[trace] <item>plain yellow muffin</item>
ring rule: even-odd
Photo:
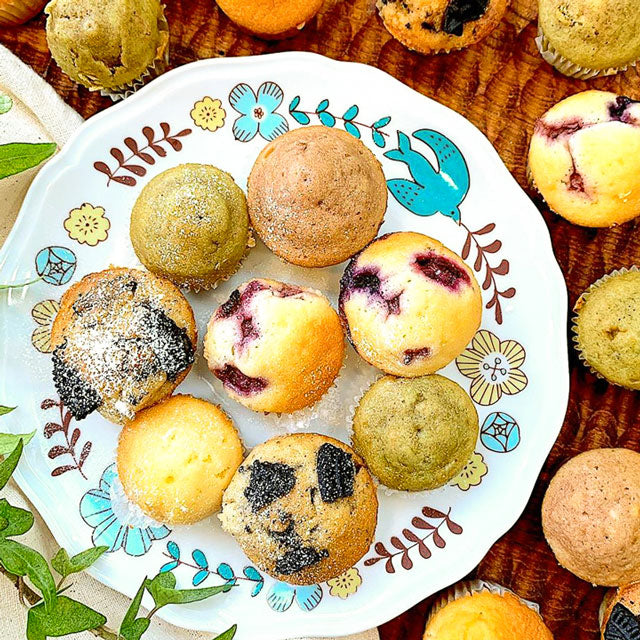
[[[128,499],[156,521],[169,524],[191,524],[207,517],[220,509],[223,493],[243,458],[243,447],[233,423],[219,407],[204,400],[184,395],[176,395],[140,413],[122,429],[118,443],[117,458],[118,475]]]
[[[607,591],[600,610],[601,640],[625,640],[626,636],[620,636],[620,629],[636,630],[640,628],[640,581]],[[634,637],[630,634],[629,639]]]
[[[255,279],[241,285],[214,313],[209,323],[204,342],[205,357],[212,373],[222,381],[225,390],[231,397],[254,411],[288,413],[313,404],[331,387],[342,366],[345,348],[343,331],[337,314],[323,295],[317,291],[266,279]]]
[[[224,530],[233,536],[253,563],[278,580],[301,585],[315,584],[338,576],[358,562],[370,547],[375,533],[378,503],[375,484],[362,460],[346,444],[324,435],[309,433],[299,433],[273,438],[256,447],[238,469],[224,495],[222,512],[219,516]]]
[[[458,255],[433,238],[414,232],[396,232],[378,238],[349,263],[341,279],[339,310],[348,336],[358,353],[371,364],[392,375],[414,377],[432,373],[445,366],[462,352],[479,327],[482,313],[482,302],[480,288],[471,270]]]
[[[142,263],[152,272],[168,278],[177,285],[195,290],[207,289],[235,272],[246,252],[249,237],[247,208],[244,194],[229,174],[210,165],[190,163],[171,168],[154,177],[142,190],[132,210],[130,225],[130,236],[136,254]]]
[[[542,523],[545,536],[560,564],[585,581],[602,586],[616,586],[640,580],[640,453],[626,449],[610,449],[597,449],[585,452],[571,459],[560,468],[549,485],[542,506]]]
[[[276,138],[263,149],[256,160],[248,180],[248,203],[250,219],[256,233],[275,254],[293,264],[310,267],[322,267],[339,263],[351,257],[375,237],[383,220],[387,203],[387,187],[380,163],[369,149],[359,140],[344,131],[322,126],[313,126],[296,129]]]
[[[534,185],[553,211],[575,224],[592,227],[607,227],[628,221],[640,214],[640,126],[640,104],[624,96],[596,90],[576,94],[561,101],[543,115],[536,123],[530,146],[528,159],[530,176]]]
[[[424,640],[553,640],[553,636],[544,623],[540,615],[514,595],[508,592],[501,594],[487,591],[480,592],[458,598],[447,604],[429,618],[425,631]]]
[[[636,0],[539,0],[539,33],[538,46],[544,58],[560,71],[570,76],[584,78],[615,73],[640,59],[640,11]]]

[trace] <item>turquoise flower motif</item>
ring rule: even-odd
[[[76,257],[73,251],[64,247],[55,246],[45,248],[38,252],[35,259],[36,272],[46,283],[58,286],[66,284],[72,277],[75,271],[77,263]]]
[[[137,527],[120,521],[114,512],[112,501],[111,489],[117,477],[116,467],[115,463],[107,467],[102,475],[97,489],[92,489],[83,496],[80,503],[80,513],[84,521],[93,529],[92,540],[94,546],[109,546],[108,552],[114,552],[121,548],[130,556],[141,556],[148,552],[154,540],[162,539],[170,535],[170,530],[164,525],[157,526]]]
[[[282,89],[273,82],[265,82],[258,88],[257,95],[247,83],[241,83],[234,87],[229,96],[229,101],[233,109],[242,115],[233,123],[233,134],[238,141],[249,142],[258,134],[269,142],[290,129],[286,119],[276,111],[282,103],[284,96]]]
[[[321,585],[300,586],[296,586],[281,582],[275,582],[270,589],[266,599],[270,608],[278,612],[283,612],[288,610],[291,606],[294,600],[303,611],[308,612],[316,608],[322,600],[323,592]]]

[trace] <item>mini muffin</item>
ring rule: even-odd
[[[315,584],[336,577],[355,564],[369,549],[376,527],[378,502],[374,483],[362,460],[344,443],[322,435],[298,433],[271,439],[255,448],[238,469],[224,495],[220,518],[224,530],[232,535],[253,563],[276,579],[298,585]]]
[[[640,638],[640,583],[634,583],[629,585],[622,586],[615,590],[610,590],[606,595],[601,608],[601,640],[632,640]]]
[[[640,213],[640,113],[640,103],[629,98],[612,93],[594,90],[576,94],[561,101],[543,115],[536,123],[529,150],[529,174],[532,181],[551,209],[574,224],[591,227],[607,227],[629,221]]]
[[[289,413],[313,404],[331,387],[342,366],[344,355],[344,337],[338,316],[322,293],[313,290],[265,279],[255,279],[243,284],[231,294],[228,300],[217,309],[210,320],[204,342],[205,357],[213,374],[221,380],[228,395],[254,411]]]
[[[613,74],[625,69],[640,58],[640,13],[636,0],[582,0],[539,0],[539,36],[536,42],[543,58],[561,72],[569,76],[584,79],[596,76]]]
[[[574,339],[580,356],[596,374],[615,384],[640,391],[640,272],[636,267],[630,270],[621,270],[605,276],[592,285],[576,302],[573,328],[575,335]]]
[[[310,267],[321,267],[339,263],[351,257],[375,237],[382,222],[387,203],[387,187],[380,163],[363,143],[344,131],[322,126],[314,126],[296,129],[276,138],[262,150],[255,163],[248,181],[248,199],[249,213],[253,227],[263,241],[275,254],[293,264]]]
[[[46,27],[47,43],[55,60],[64,72],[75,81],[93,90],[105,90],[109,93],[122,93],[135,87],[136,83],[152,73],[162,71],[168,55],[169,32],[160,0],[103,0],[97,3],[86,0],[51,0],[44,10],[48,17]]]
[[[537,606],[522,599],[505,588],[489,583],[475,581],[470,583],[461,583],[449,591],[435,606],[427,621],[424,640],[553,640],[553,636],[538,612]]]
[[[339,303],[340,314],[351,342],[360,355],[371,364],[391,375],[414,377],[432,373],[445,366],[462,352],[480,325],[482,308],[480,288],[471,270],[460,257],[436,240],[416,232],[397,232],[380,237],[350,261],[341,279]]]
[[[386,376],[375,382],[364,395],[355,412],[352,438],[354,449],[363,457],[373,474],[386,486],[394,489],[414,491],[433,489],[442,486],[462,471],[474,451],[479,431],[478,414],[470,398],[458,384],[438,374],[409,379]]]
[[[210,165],[196,164],[184,164],[164,171],[149,182],[141,192],[132,210],[130,228],[131,240],[138,259],[152,272],[168,278],[177,285],[195,290],[207,289],[234,273],[246,253],[248,241],[248,218],[245,195],[229,174]]]
[[[377,6],[384,25],[392,36],[410,49],[423,53],[439,53],[462,48],[478,42],[490,33],[502,19],[509,4],[509,0],[408,0],[401,2],[390,0],[377,0]]]
[[[244,29],[262,38],[269,40],[275,40],[294,36],[318,13],[324,0],[279,0],[275,2],[271,0],[215,0],[223,12],[234,22]]]
[[[191,524],[209,516],[220,509],[223,493],[243,458],[243,447],[233,423],[220,408],[204,400],[184,395],[176,395],[138,413],[133,421],[126,424],[120,435],[117,454],[118,475],[128,499],[156,521],[168,524]]]
[[[557,473],[549,485],[542,505],[542,522],[545,536],[559,563],[577,576],[595,585],[616,586],[640,580],[640,454],[629,449],[612,449],[597,449],[585,452],[568,461]]]
[[[82,419],[97,409],[108,421],[123,423],[134,418],[136,412],[167,397],[186,376],[194,360],[197,336],[194,316],[190,305],[178,289],[169,281],[145,272],[124,268],[111,268],[101,272],[89,274],[68,289],[63,296],[52,327],[51,341],[53,349],[53,380],[60,399],[76,419]]]

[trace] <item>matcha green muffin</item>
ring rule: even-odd
[[[210,165],[196,164],[183,164],[165,171],[150,181],[141,192],[132,210],[130,228],[131,240],[138,259],[153,273],[166,277],[179,286],[194,290],[209,289],[219,281],[227,278],[236,271],[246,252],[249,241],[248,216],[245,196],[229,174]]]
[[[640,270],[636,267],[613,272],[594,283],[587,291],[582,294],[576,303],[573,329],[575,333],[574,339],[580,358],[598,375],[617,385],[640,391]]]
[[[479,431],[478,415],[471,399],[457,383],[439,375],[430,375],[414,378],[396,378],[388,375],[375,382],[364,395],[355,411],[352,440],[354,448],[365,460],[372,473],[387,487],[400,490],[417,491],[437,488],[445,484],[460,472],[473,454]]]
[[[46,33],[48,45],[55,60],[64,72],[77,82],[93,90],[100,90],[111,96],[133,90],[146,77],[162,71],[167,60],[169,33],[160,0],[53,0],[44,8],[47,15]]]
[[[536,41],[544,59],[565,75],[585,79],[596,76],[613,74],[635,64],[640,57],[640,10],[637,0],[539,0],[539,36]]]

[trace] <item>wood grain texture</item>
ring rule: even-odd
[[[564,96],[589,88],[608,89],[640,99],[640,77],[635,69],[613,77],[581,82],[559,75],[539,57],[534,41],[536,33],[536,0],[515,0],[503,22],[484,42],[462,51],[440,56],[423,56],[409,52],[389,36],[378,18],[371,0],[327,0],[321,13],[297,38],[269,44],[243,33],[220,12],[212,0],[167,0],[167,15],[171,28],[171,62],[174,67],[205,57],[238,56],[288,50],[309,50],[337,59],[363,62],[383,69],[420,92],[462,113],[486,134],[520,184],[532,196],[549,227],[557,257],[566,278],[571,305],[590,283],[612,269],[640,262],[640,219],[612,229],[593,230],[576,227],[549,213],[542,202],[527,186],[525,170],[528,141],[535,119]],[[597,613],[604,591],[594,588],[558,567],[542,535],[540,521],[541,499],[552,474],[566,459],[586,449],[604,446],[622,446],[640,450],[640,394],[607,385],[586,371],[571,352],[571,394],[568,412],[559,438],[543,470],[525,512],[512,530],[496,543],[473,575],[501,583],[542,605],[543,614],[557,640],[595,640],[598,636]],[[20,28],[0,30],[0,41],[40,73],[71,106],[87,117],[111,105],[109,101],[74,85],[51,60],[46,45],[42,15]],[[417,640],[422,637],[429,599],[380,629],[383,640]]]

